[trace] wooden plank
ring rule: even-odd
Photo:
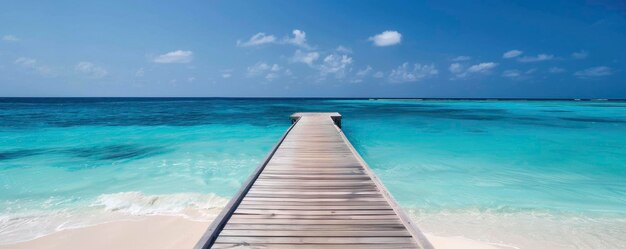
[[[271,210],[309,210],[313,211],[330,210],[354,210],[352,211],[361,210],[370,210],[381,211],[388,210],[392,211],[393,209],[386,205],[374,206],[354,206],[356,205],[348,206],[325,206],[317,205],[313,206],[309,205],[288,205],[275,203],[275,204],[270,203],[254,204],[242,203],[238,209],[239,210],[244,209]]]
[[[298,186],[296,185],[305,186],[322,186],[320,187],[327,186],[359,186],[363,185],[368,186],[377,186],[373,182],[369,181],[357,180],[327,180],[305,181],[300,181],[285,179],[276,179],[270,180],[258,179],[253,185],[277,185]]]
[[[289,174],[291,175],[283,174],[273,174],[269,173],[267,174],[262,174],[258,179],[280,179],[299,180],[303,179],[304,180],[308,179],[313,180],[370,180],[369,176],[363,174],[343,175],[339,175],[335,174],[331,175],[323,175]]]
[[[314,244],[310,245],[304,244],[250,244],[216,243],[213,248],[219,248],[252,249],[291,249],[295,248],[302,249],[344,249],[348,246],[345,244]],[[350,244],[348,248],[355,249],[381,249],[381,244]],[[416,244],[388,244],[383,247],[386,249],[412,249],[416,248]]]
[[[372,191],[372,186],[363,185],[359,186],[307,186],[295,187],[291,188],[287,186],[281,185],[258,185],[260,186],[255,185],[253,190],[266,191],[286,191],[290,190],[292,191],[313,192],[317,191],[322,192],[345,191]]]
[[[392,209],[384,210],[327,210],[316,210],[312,211],[300,210],[285,210],[277,209],[273,210],[257,209],[250,208],[246,206],[242,206],[236,210],[235,214],[261,214],[278,215],[282,214],[295,215],[394,215],[395,213]]]
[[[340,182],[330,183],[324,184],[323,182],[315,181],[300,181],[301,186],[293,186],[291,182],[287,181],[269,181],[261,180],[254,184],[254,187],[261,187],[279,189],[289,189],[291,188],[296,189],[300,188],[305,189],[339,189],[343,188],[348,189],[358,189],[375,187],[377,186],[371,183],[349,182]]]
[[[382,197],[377,198],[371,197],[366,197],[362,198],[358,197],[352,198],[305,198],[307,197],[299,198],[283,198],[261,197],[247,197],[246,199],[250,200],[263,201],[279,201],[284,202],[288,201],[293,202],[299,202],[311,204],[318,202],[338,202],[361,201],[378,201],[376,202],[386,201],[386,199]]]
[[[297,168],[299,169],[289,169],[281,168],[283,169],[275,168],[266,168],[265,172],[272,174],[315,174],[319,175],[332,174],[366,174],[362,169],[339,169],[335,168],[323,169],[319,168],[309,169]]]
[[[341,231],[345,230],[350,231],[378,231],[401,230],[406,230],[404,226],[400,223],[394,224],[309,224],[305,225],[289,224],[235,224],[229,223],[223,229],[236,230],[240,229],[247,230],[245,229],[268,230],[288,230],[311,231],[325,231],[329,230],[336,231]]]
[[[335,244],[357,244],[361,243],[378,244],[397,244],[395,243],[405,244],[414,243],[413,237],[260,237],[262,236],[257,237],[221,236],[215,241],[219,243],[274,243],[279,244],[283,243],[322,244],[332,243]]]
[[[313,186],[295,187],[286,188],[279,186],[270,186],[254,185],[250,190],[259,191],[289,191],[310,192],[314,192],[319,191],[324,192],[347,191],[376,191],[377,189],[372,186],[361,186],[357,187],[343,186],[330,187],[326,186],[317,187]]]
[[[252,188],[249,192],[249,194],[268,195],[296,195],[300,196],[323,195],[334,195],[332,196],[341,195],[380,195],[380,193],[376,191],[372,190],[368,190],[356,189],[353,191],[324,190],[318,189],[314,191],[284,190],[264,190]]]
[[[391,224],[309,224],[305,225],[291,224],[239,224],[229,223],[223,228],[233,230],[242,229],[275,230],[301,230],[305,231],[328,230],[351,230],[349,231],[358,230],[368,231],[389,230],[406,230],[403,225],[399,223]]]
[[[338,190],[323,191],[319,189],[316,191],[301,191],[285,189],[275,189],[275,191],[262,190],[258,189],[254,189],[248,192],[248,196],[262,196],[283,197],[287,197],[291,196],[296,197],[305,197],[326,196],[330,196],[334,198],[339,197],[374,197],[382,196],[380,192],[374,191],[370,191],[358,189],[351,191],[336,191]]]
[[[245,230],[232,230],[224,229],[221,233],[221,235],[232,236],[263,236],[286,237],[410,237],[411,235],[405,230],[368,231],[313,231],[291,230],[253,230],[249,229]]]
[[[261,194],[249,193],[246,197],[253,198],[267,198],[286,199],[290,199],[296,201],[305,200],[309,200],[330,199],[334,201],[339,200],[347,200],[358,199],[362,200],[365,198],[384,198],[380,193],[372,194],[353,194],[335,195],[327,194],[329,195],[316,194],[312,195],[296,194]]]
[[[285,224],[304,225],[327,224],[343,224],[347,225],[351,224],[364,225],[370,224],[374,225],[381,224],[401,224],[399,220],[395,220],[383,219],[384,220],[376,219],[369,220],[361,219],[358,220],[354,219],[328,220],[310,219],[272,219],[260,218],[256,219],[239,217],[232,216],[228,222],[234,224]]]
[[[354,208],[359,207],[386,207],[391,208],[386,202],[382,201],[377,202],[371,201],[364,202],[360,201],[348,201],[326,202],[308,202],[286,201],[281,201],[269,200],[265,201],[247,200],[241,201],[241,205],[256,205],[275,206],[279,206],[283,205],[288,206],[307,206],[310,208],[320,207],[321,208],[325,207],[340,206],[353,206]]]
[[[390,215],[331,215],[307,215],[295,214],[291,215],[285,214],[242,214],[237,212],[231,216],[231,219],[265,219],[270,220],[281,219],[304,220],[388,220],[399,221],[398,217],[394,213]]]

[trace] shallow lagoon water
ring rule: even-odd
[[[340,111],[343,115],[343,129],[351,141],[398,201],[417,220],[423,232],[444,236],[463,236],[505,247],[524,248],[626,248],[626,139],[626,102],[592,101],[365,100],[263,99],[5,99],[0,100],[0,244],[30,239],[61,229],[153,214],[180,215],[194,219],[211,219],[265,155],[289,125],[288,114],[298,111]]]

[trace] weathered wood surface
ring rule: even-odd
[[[209,229],[195,248],[433,248],[406,216],[366,164],[350,144],[339,128],[341,116],[337,113],[297,113],[291,116],[295,122],[261,166],[255,172],[244,186]]]

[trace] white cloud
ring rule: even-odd
[[[272,66],[269,65],[263,62],[257,62],[256,64],[247,68],[247,72],[249,76],[255,76],[263,73],[270,70]]]
[[[265,44],[288,44],[298,46],[303,48],[310,49],[310,47],[306,41],[306,33],[303,31],[295,28],[292,32],[293,37],[287,36],[279,40],[273,35],[267,34],[260,32],[254,35],[246,41],[238,40],[236,44],[240,47],[250,47],[259,46]]]
[[[248,41],[243,42],[239,40],[237,42],[237,46],[243,47],[247,47],[263,45],[264,44],[273,43],[276,41],[276,37],[272,35],[266,35],[265,33],[259,32],[251,37]]]
[[[572,58],[577,59],[583,59],[587,58],[589,54],[588,53],[588,52],[584,50],[580,50],[582,51],[575,52],[571,54]]]
[[[350,81],[354,83],[358,83],[363,81],[363,79],[371,75],[373,68],[369,65],[364,68],[359,70],[355,73],[355,75]]]
[[[75,70],[78,72],[88,76],[89,77],[97,79],[100,78],[104,77],[109,73],[104,68],[97,66],[90,62],[80,62],[75,66]]]
[[[381,71],[376,72],[373,76],[375,78],[382,78],[384,77],[384,73]]]
[[[526,56],[518,58],[518,61],[521,62],[525,63],[529,62],[533,62],[546,61],[554,59],[554,55],[546,54],[539,54],[535,56]]]
[[[394,82],[398,83],[405,82],[414,82],[422,80],[428,78],[436,76],[438,73],[438,71],[433,64],[430,65],[414,64],[412,68],[408,63],[404,63],[397,68],[392,70],[389,75],[388,78],[390,82]]]
[[[401,40],[402,36],[399,32],[395,31],[390,31],[388,30],[369,38],[368,40],[372,41],[376,46],[388,46],[395,45],[401,43]]]
[[[597,77],[608,76],[613,74],[613,72],[612,68],[605,66],[596,66],[598,67],[593,67],[589,68],[579,71],[575,72],[574,75],[580,78],[588,78]]]
[[[2,36],[2,40],[8,42],[17,42],[21,40],[17,37],[13,35],[9,35],[11,34]]]
[[[279,78],[279,74],[272,72],[273,73],[268,73],[265,77],[266,80],[271,81],[275,79]]]
[[[558,67],[551,67],[548,71],[551,73],[557,74],[558,73],[562,73],[566,71],[565,69]]]
[[[514,58],[520,56],[523,52],[519,50],[511,50],[506,52],[505,52],[502,57],[503,58],[507,59]]]
[[[490,71],[490,70],[494,68],[499,64],[492,62],[484,62],[486,63],[481,63],[474,65],[470,66],[467,70],[467,72],[472,73],[486,73]]]
[[[368,65],[366,68],[362,69],[357,71],[356,76],[359,77],[365,77],[369,75],[373,70],[373,68],[372,67]]]
[[[254,65],[247,68],[247,72],[249,77],[262,76],[267,80],[270,81],[280,77],[282,73],[286,73],[291,74],[291,72],[285,72],[288,70],[283,70],[283,68],[277,64],[271,64],[271,65],[264,62],[259,62]]]
[[[524,80],[530,78],[537,70],[536,68],[532,68],[524,72],[520,70],[516,69],[514,69],[504,70],[501,75],[504,77],[509,78],[515,80]]]
[[[21,66],[28,67],[33,67],[37,63],[36,59],[25,57],[21,57],[17,59],[16,59],[14,63]]]
[[[306,42],[306,33],[303,31],[296,29],[292,30],[293,38],[289,37],[283,39],[283,43],[290,44],[298,46],[305,48],[309,48],[309,46]]]
[[[25,57],[18,57],[13,63],[27,69],[32,70],[41,75],[46,76],[53,76],[54,73],[52,69],[47,66],[39,64],[36,59]]]
[[[318,52],[303,52],[300,50],[296,50],[296,51],[290,61],[294,62],[308,64],[306,65],[312,66],[315,61],[321,56]]]
[[[190,82],[191,82],[195,81],[195,77],[188,77],[187,81]]]
[[[347,54],[351,54],[353,52],[350,48],[346,47],[339,45],[341,46],[338,46],[335,50],[338,52]]]
[[[516,78],[520,77],[522,73],[518,70],[504,70],[502,74],[503,77],[512,78]]]
[[[345,55],[334,54],[330,54],[324,58],[323,63],[319,67],[320,72],[323,77],[330,74],[334,74],[338,78],[343,78],[345,75],[347,70],[352,63],[353,62],[352,58],[344,54]]]
[[[153,62],[158,63],[168,64],[169,63],[187,63],[191,62],[193,58],[193,54],[192,51],[189,51],[178,50],[170,52],[160,55],[155,58],[154,58]]]
[[[451,63],[448,69],[451,73],[455,74],[459,74],[463,72],[463,66],[459,63]]]
[[[297,63],[303,63],[320,72],[319,81],[325,80],[327,75],[334,75],[336,79],[343,78],[352,70],[351,66],[354,60],[347,53],[349,49],[340,46],[332,53],[322,57],[320,53],[315,51],[311,52],[304,52],[298,49],[289,60],[290,62]],[[369,74],[372,69],[368,72],[366,67],[365,71],[357,73],[356,77],[363,77],[363,74]],[[321,62],[317,62],[322,58]]]
[[[456,57],[451,59],[451,61],[456,61],[454,62],[461,61],[466,61],[471,60],[471,57],[467,56],[458,56]]]
[[[453,63],[449,66],[448,70],[454,75],[452,79],[458,79],[467,77],[473,74],[489,74],[493,68],[497,67],[499,64],[492,62],[482,62],[484,63],[475,64],[470,66],[466,68],[459,63]]]

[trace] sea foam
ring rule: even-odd
[[[212,194],[182,193],[165,195],[147,195],[140,192],[120,192],[122,193],[104,194],[99,196],[93,206],[98,207],[103,207],[105,211],[109,212],[133,215],[179,215],[194,220],[205,221],[213,219],[216,214],[226,205],[228,199]]]
[[[121,193],[105,194],[99,196],[89,204],[70,208],[19,212],[0,214],[0,244],[10,244],[35,239],[58,231],[95,225],[110,222],[126,220],[136,220],[148,216],[177,216],[196,221],[212,221],[227,203],[228,199],[212,194],[183,193],[156,195],[149,195],[139,192],[119,192]]]

